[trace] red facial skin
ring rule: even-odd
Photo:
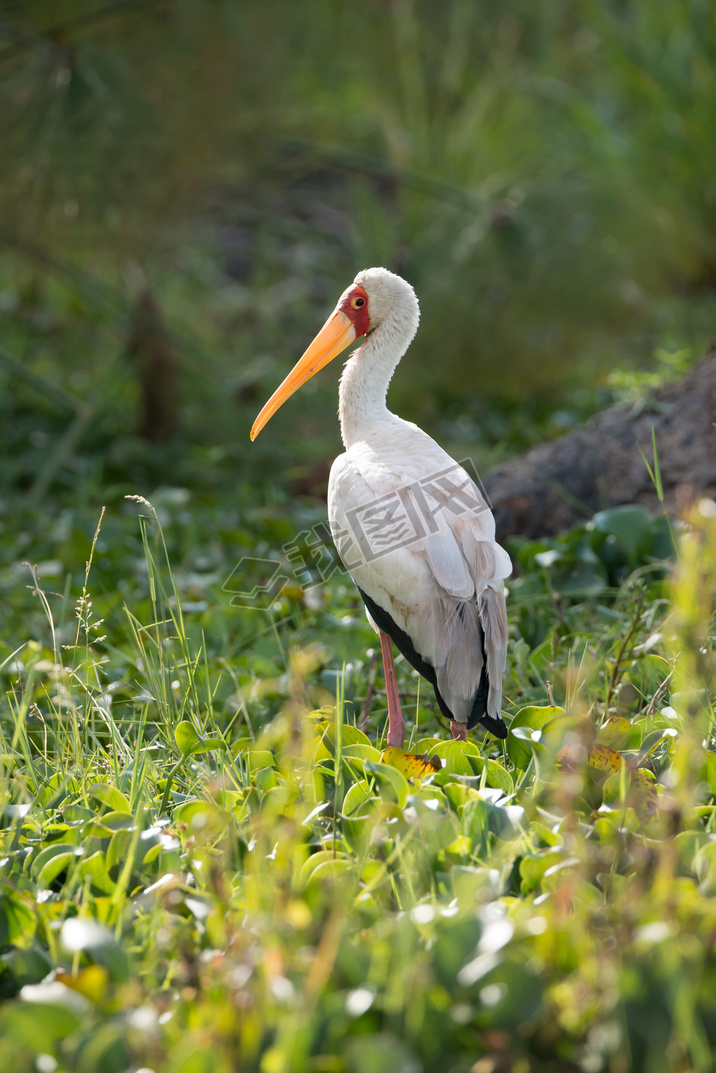
[[[370,323],[368,309],[368,295],[360,285],[353,285],[339,304],[338,309],[348,317],[353,322],[356,332],[356,338],[367,334],[370,328]]]

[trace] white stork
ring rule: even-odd
[[[509,556],[495,540],[495,521],[480,491],[464,469],[421,429],[389,412],[386,405],[387,390],[394,371],[417,331],[420,309],[412,286],[384,267],[360,271],[309,348],[263,408],[250,431],[252,441],[284,401],[306,381],[359,337],[366,338],[345,364],[340,383],[338,414],[345,451],[332,465],[328,494],[329,523],[340,557],[363,597],[370,623],[380,636],[389,709],[388,745],[403,747],[405,725],[399,701],[391,644],[433,685],[440,709],[449,720],[454,739],[466,740],[468,730],[481,723],[496,737],[505,738],[508,731],[500,715],[507,642],[504,579],[512,573]]]

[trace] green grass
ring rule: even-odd
[[[185,502],[162,507],[167,538],[148,503],[129,504],[119,523],[110,510],[85,544],[88,567],[57,596],[40,577],[24,598],[37,606],[32,637],[3,656],[0,942],[0,1053],[4,1068],[113,1073],[141,1067],[174,1073],[333,1071],[498,1069],[708,1070],[716,1014],[711,936],[716,920],[713,700],[716,533],[707,507],[683,535],[674,579],[666,580],[661,527],[644,515],[610,511],[560,540],[513,548],[523,572],[512,584],[510,662],[506,682],[509,740],[450,744],[432,703],[404,663],[398,663],[413,749],[442,756],[442,768],[421,781],[380,760],[386,716],[384,694],[373,694],[366,734],[360,730],[375,641],[345,575],[336,573],[308,601],[290,585],[270,610],[233,608],[221,582],[170,564],[171,535]],[[114,585],[123,573],[122,596],[93,581],[103,559],[113,560]]]

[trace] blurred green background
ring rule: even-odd
[[[366,0],[362,3],[217,0],[4,0],[0,8],[0,402],[5,450],[0,485],[7,492],[71,494],[80,479],[123,490],[148,492],[159,483],[228,486],[241,480],[319,493],[340,442],[335,414],[336,370],[329,370],[292,403],[253,447],[247,439],[251,421],[359,269],[383,263],[413,282],[423,307],[421,330],[391,390],[392,407],[483,467],[582,421],[648,371],[673,376],[703,352],[716,331],[716,11],[710,0],[559,2],[552,0]]]

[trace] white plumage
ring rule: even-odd
[[[467,472],[421,429],[389,412],[386,403],[387,386],[417,329],[420,309],[412,286],[384,268],[372,268],[358,274],[320,334],[256,421],[252,437],[295,388],[355,338],[365,333],[365,341],[348,359],[340,381],[339,416],[345,451],[332,465],[328,494],[329,521],[338,552],[365,599],[369,618],[376,631],[388,634],[411,663],[433,682],[441,709],[450,718],[454,737],[464,737],[468,726],[481,721],[500,738],[507,734],[500,712],[507,643],[504,579],[512,572],[509,556],[496,541],[494,519],[483,497]],[[402,713],[393,711],[389,686],[389,744],[403,744]],[[392,658],[386,661],[386,682],[392,672]],[[384,656],[391,652],[382,636]]]

